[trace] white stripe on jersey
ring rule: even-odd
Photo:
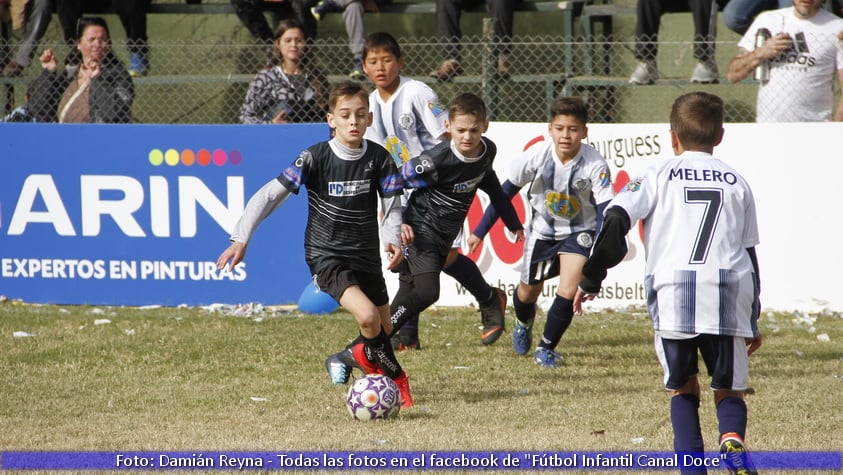
[[[701,152],[685,152],[680,156],[648,168],[642,177],[632,181],[609,205],[622,207],[629,215],[632,223],[643,219],[646,256],[645,287],[648,293],[648,304],[655,330],[729,335],[752,337],[750,319],[756,291],[753,266],[746,249],[758,244],[757,220],[753,195],[747,182],[732,168],[709,154]]]
[[[405,145],[410,154],[410,158],[415,157],[440,142],[440,138],[445,132],[445,121],[448,117],[447,110],[439,102],[438,96],[430,87],[420,81],[400,76],[400,83],[398,88],[386,102],[382,100],[377,90],[370,94],[370,110],[373,115],[373,125],[367,129],[364,137],[388,148],[388,141],[392,136]]]
[[[522,154],[520,158],[512,163],[509,179],[513,184],[522,188],[529,186],[528,192],[532,214],[529,232],[545,240],[562,240],[571,235],[582,231],[595,230],[597,214],[596,205],[611,200],[614,195],[608,164],[596,149],[585,143],[581,144],[580,151],[576,158],[563,165],[557,155],[553,141],[546,138],[544,143],[535,145]]]

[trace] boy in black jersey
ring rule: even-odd
[[[380,194],[384,218],[381,230],[390,269],[395,267],[403,260],[401,245],[409,242],[407,236],[402,236],[401,221],[402,179],[389,153],[381,146],[363,138],[366,129],[371,123],[367,90],[357,83],[348,82],[336,85],[330,94],[327,121],[335,133],[331,140],[313,145],[299,155],[293,163],[251,197],[230,238],[232,244],[218,257],[217,268],[233,267],[243,260],[248,242],[258,225],[293,193],[298,193],[303,184],[307,189],[309,206],[308,220],[305,231],[305,257],[316,285],[335,299],[355,317],[360,329],[360,338],[372,360],[369,372],[382,372],[396,381],[401,393],[402,407],[412,406],[407,377],[396,359],[388,336],[392,329],[387,289],[380,267],[377,199]]]
[[[519,241],[524,237],[523,228],[492,167],[497,148],[492,141],[482,135],[488,128],[485,104],[477,95],[467,93],[456,97],[449,106],[449,119],[446,125],[452,140],[442,142],[404,163],[400,170],[405,187],[415,188],[404,210],[404,237],[410,238],[405,259],[395,267],[399,273],[399,289],[390,306],[393,331],[397,331],[407,320],[420,313],[439,298],[440,274],[452,244],[460,229],[478,188],[486,192],[506,225]],[[344,383],[342,376],[347,379],[349,366],[361,367],[366,372],[372,358],[360,342],[353,342],[348,349],[329,358],[326,365],[334,383]]]

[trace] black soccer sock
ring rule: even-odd
[[[513,299],[512,299],[516,317],[523,325],[532,325],[536,312],[536,303],[525,303],[521,301],[518,296],[517,287],[513,294]]]
[[[485,306],[491,303],[495,296],[493,289],[486,281],[475,262],[462,254],[457,254],[456,259],[449,265],[442,269],[445,273],[453,278],[472,294],[478,303]]]
[[[367,358],[371,355],[372,359],[377,363],[386,375],[393,379],[402,374],[403,370],[397,360],[391,345],[389,337],[382,327],[379,335],[371,339],[361,335],[368,351]]]
[[[716,411],[719,424],[720,435],[732,432],[736,433],[744,439],[747,423],[747,409],[745,401],[741,398],[736,396],[729,396],[722,399],[717,406]]]
[[[554,350],[572,321],[573,317],[573,302],[566,298],[557,295],[547,314],[547,318],[541,340],[538,345],[540,347]]]
[[[405,326],[415,324],[418,329],[418,318],[420,313],[439,299],[439,272],[435,273],[425,273],[414,276],[411,283],[401,280],[399,284],[399,290],[390,306],[391,320],[393,328],[390,336],[394,335]]]
[[[705,450],[701,432],[698,408],[699,410],[700,400],[695,394],[677,394],[671,398],[670,407],[671,420],[674,434],[674,450],[677,452],[692,452],[701,453]],[[692,471],[682,469],[681,474],[700,473],[706,473],[698,470]]]

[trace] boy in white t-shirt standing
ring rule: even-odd
[[[655,350],[664,371],[665,386],[671,393],[670,412],[674,435],[674,448],[677,453],[703,453],[704,447],[699,417],[700,387],[698,380],[700,354],[710,375],[719,428],[720,449],[732,473],[756,473],[746,452],[747,407],[743,398],[748,382],[748,356],[761,346],[762,339],[757,327],[760,282],[755,247],[759,243],[754,197],[748,184],[733,168],[711,155],[723,136],[723,100],[717,96],[702,92],[692,92],[679,97],[674,103],[670,114],[671,142],[676,157],[647,169],[642,176],[633,180],[608,204],[602,228],[589,258],[583,267],[583,278],[574,299],[574,312],[581,314],[583,301],[593,299],[599,291],[608,269],[621,262],[627,251],[625,236],[637,220],[643,223],[646,258],[644,283],[647,294],[647,304],[655,332]]]
[[[756,18],[738,44],[739,52],[730,62],[727,77],[730,82],[738,82],[751,75],[759,66],[769,68],[769,80],[760,80],[757,101],[756,122],[798,122],[843,120],[843,97],[839,100],[834,115],[832,109],[834,101],[833,80],[836,73],[839,82],[843,83],[843,20],[823,9],[824,0],[795,0],[792,7],[762,12]],[[756,46],[756,36],[761,31],[770,37],[760,45]]]
[[[386,147],[399,165],[429,149],[444,140],[450,139],[445,124],[448,118],[448,112],[432,89],[421,81],[405,77],[400,74],[404,64],[400,46],[393,36],[385,32],[377,32],[369,35],[365,41],[363,69],[376,88],[370,95],[370,109],[373,115],[373,125],[367,129],[365,137]],[[497,341],[504,330],[504,316],[507,298],[504,291],[488,284],[475,262],[458,252],[464,238],[460,232],[449,253],[443,271],[457,281],[472,294],[479,304],[483,328],[480,341],[486,346]],[[417,317],[404,324],[397,336],[396,350],[420,348]]]

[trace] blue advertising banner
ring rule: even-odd
[[[1,124],[3,173],[0,177],[0,295],[41,303],[120,305],[164,305],[257,302],[273,304],[294,302],[311,279],[303,257],[303,236],[307,210],[306,196],[293,196],[262,225],[249,246],[245,262],[231,272],[218,271],[214,262],[228,243],[228,236],[252,193],[279,174],[305,148],[329,137],[327,124],[272,126],[215,125],[205,126],[8,124]]]

